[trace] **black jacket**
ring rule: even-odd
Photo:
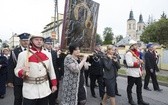
[[[107,79],[115,78],[117,75],[116,74],[118,69],[120,69],[120,65],[119,62],[116,62],[111,59],[107,57],[105,57],[102,59],[104,71],[104,76],[103,77]]]
[[[90,56],[89,61],[89,63],[92,65],[89,67],[89,71],[90,75],[103,75],[103,69],[102,64],[102,60],[99,56],[93,55],[95,56]]]
[[[7,81],[14,84],[15,85],[23,85],[23,80],[20,78],[16,77],[15,73],[14,75],[14,70],[16,66],[17,62],[17,61],[16,62],[13,56],[14,54],[16,57],[16,61],[20,52],[22,52],[22,48],[20,47],[18,47],[13,50],[13,54],[12,55],[12,51],[9,58],[8,71],[8,77]]]
[[[156,62],[157,58],[156,60],[156,55],[153,53],[149,51],[148,50],[145,54],[145,69],[148,70],[153,69],[155,71],[159,71],[159,69]]]
[[[60,74],[58,69],[57,58],[57,52],[53,50],[51,50],[51,53],[53,65],[55,72],[57,80],[58,79],[60,79]]]

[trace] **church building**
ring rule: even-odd
[[[145,27],[145,24],[143,20],[142,14],[139,15],[139,20],[137,23],[136,20],[134,18],[133,11],[131,10],[129,15],[129,19],[127,21],[127,36],[128,36],[132,37],[130,38],[136,41],[140,41],[140,36],[142,33]]]

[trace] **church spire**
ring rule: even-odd
[[[135,20],[133,15],[133,11],[131,10],[129,15],[129,19],[127,20]]]
[[[139,22],[137,23],[144,23],[143,20],[142,14],[140,14],[139,18]]]

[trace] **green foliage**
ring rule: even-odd
[[[99,34],[96,34],[96,43],[99,44],[103,44],[103,42]]]
[[[168,46],[168,19],[166,18],[162,18],[167,16],[165,15],[165,13],[164,15],[162,15],[160,20],[151,24],[147,27],[146,28],[142,34],[141,39],[143,41],[146,43],[150,42],[154,42],[165,45],[167,48]]]
[[[103,32],[104,40],[104,42],[102,43],[107,44],[112,44],[113,36],[114,35],[112,31],[112,28],[108,27],[106,27]]]
[[[2,42],[1,38],[0,41],[1,42]]]
[[[166,19],[167,17],[165,13],[163,12],[162,16],[161,14],[161,19]]]
[[[116,35],[116,42],[118,42],[123,39],[123,36],[122,35],[118,35],[117,37]]]

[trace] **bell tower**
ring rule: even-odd
[[[131,37],[131,39],[136,40],[137,40],[136,31],[136,20],[134,18],[133,11],[131,10],[129,15],[129,19],[127,21],[127,35]]]
[[[142,14],[140,14],[139,18],[139,22],[137,24],[137,41],[140,41],[140,36],[144,30],[145,28],[145,24],[143,20]]]

